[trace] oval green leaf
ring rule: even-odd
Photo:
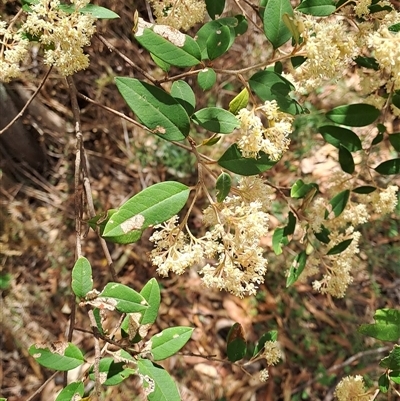
[[[113,386],[119,384],[133,374],[137,374],[137,370],[130,368],[126,368],[126,362],[115,362],[111,357],[105,357],[100,360],[99,367],[99,371],[102,377],[102,385],[107,386]],[[91,380],[95,380],[95,376],[92,368],[89,377]]]
[[[305,267],[307,258],[307,255],[305,251],[303,251],[297,255],[289,269],[289,272],[286,283],[286,287],[288,287],[292,285],[297,281]]]
[[[240,93],[233,98],[229,104],[229,110],[232,114],[236,115],[241,109],[246,108],[249,100],[249,93],[246,87]]]
[[[253,357],[257,356],[263,349],[266,342],[269,341],[277,341],[278,336],[278,332],[275,330],[273,330],[263,334],[257,342],[254,349],[253,353]]]
[[[149,387],[154,387],[154,390],[148,393],[147,398],[150,401],[181,401],[181,398],[175,382],[168,373],[161,366],[154,364],[149,359],[138,359],[137,362],[139,372],[142,376],[143,380],[143,386],[145,390]]]
[[[370,186],[361,186],[354,189],[353,188],[353,192],[360,194],[368,194],[374,192],[376,189],[376,187]]]
[[[224,172],[219,175],[216,181],[216,188],[217,192],[216,199],[217,197],[217,202],[221,203],[226,197],[229,193],[231,189],[232,180],[231,179],[230,175]]]
[[[238,150],[237,144],[232,144],[221,157],[218,161],[218,164],[222,167],[234,173],[246,176],[256,175],[268,170],[272,168],[278,161],[271,161],[265,153],[261,152],[259,157],[255,159],[251,158],[247,158],[243,157],[239,149]]]
[[[241,359],[246,355],[247,347],[247,343],[244,336],[244,332],[243,328],[239,323],[235,323],[231,328],[228,334],[227,339],[227,355],[230,362],[235,362]]]
[[[232,29],[227,26],[222,26],[211,34],[207,40],[206,45],[207,52],[209,60],[214,60],[222,55],[227,52],[230,47],[232,34]]]
[[[233,45],[236,34],[234,28],[238,26],[239,22],[236,18],[232,17],[227,17],[225,18],[220,18],[220,19],[208,22],[202,26],[199,30],[196,35],[196,40],[199,46],[201,53],[201,59],[204,60],[210,58],[207,51],[207,42],[210,37],[214,35],[215,36],[217,31],[218,31],[223,27],[228,27],[230,34],[230,39],[228,47],[225,51],[229,50],[229,48]]]
[[[358,136],[352,131],[348,129],[341,127],[331,125],[321,126],[318,130],[327,142],[339,149],[341,146],[347,148],[351,152],[358,151],[362,149],[362,145],[360,140]]]
[[[276,72],[267,70],[256,72],[249,80],[250,87],[263,102],[268,101],[276,100],[280,110],[287,113],[294,115],[302,113],[303,109],[298,102],[290,97],[290,92],[295,89],[293,84]]]
[[[336,11],[336,6],[333,1],[329,0],[304,0],[296,9],[297,11],[314,16],[321,17],[330,15]]]
[[[207,12],[211,19],[215,20],[214,19],[222,14],[225,7],[225,0],[205,0]]]
[[[168,328],[155,335],[149,340],[151,343],[151,352],[154,360],[157,361],[165,359],[173,355],[179,351],[189,340],[191,336],[194,329],[189,327],[178,326],[176,327]]]
[[[170,181],[155,184],[145,189],[124,203],[112,216],[107,223],[102,236],[119,243],[129,243],[136,242],[141,236],[144,230],[151,225],[160,224],[175,215],[183,208],[187,201],[190,191],[188,187],[178,182]]]
[[[189,132],[190,128],[189,116],[179,102],[163,90],[147,83],[134,78],[116,77],[116,82],[117,88],[128,105],[144,125],[163,139],[171,141],[179,141],[185,139]]]
[[[69,384],[68,384],[58,395],[55,401],[70,401],[76,399],[77,396],[82,397],[84,394],[84,386],[83,382],[73,382]]]
[[[157,317],[161,299],[160,292],[160,288],[158,283],[155,278],[151,278],[142,289],[140,293],[146,300],[149,306],[144,312],[141,319],[140,323],[143,325],[148,324],[153,324]]]
[[[113,19],[120,18],[118,14],[104,7],[99,6],[92,4],[87,4],[87,5],[79,9],[79,13],[84,14],[90,14],[94,17],[98,19]],[[68,13],[73,13],[76,9],[74,5],[63,4],[59,4],[58,7],[61,10]]]
[[[353,238],[351,238],[346,240],[345,240],[334,246],[327,252],[327,255],[334,255],[342,253],[345,249],[346,250],[353,240]]]
[[[314,183],[310,184],[306,184],[303,180],[299,179],[292,185],[290,196],[293,198],[304,198],[314,187],[314,189],[318,189],[318,185]]]
[[[263,24],[265,36],[266,36],[273,46],[274,49],[276,49],[288,41],[292,36],[292,34],[283,21],[283,15],[288,14],[291,18],[294,15],[290,0],[268,0],[265,9],[263,16]]]
[[[72,284],[71,282],[72,289],[75,295],[80,298],[84,298],[88,292],[92,290],[93,286],[92,269],[90,263],[86,258],[81,256],[79,257],[74,266],[72,272]]]
[[[196,104],[196,100],[195,95],[192,89],[189,84],[182,80],[178,80],[173,83],[171,89],[171,95],[183,106],[186,111],[188,115],[192,115],[194,111]]]
[[[329,202],[332,208],[332,212],[333,212],[335,217],[337,217],[342,213],[346,206],[349,199],[350,194],[350,190],[344,190],[338,194]],[[325,220],[329,215],[330,213],[326,209],[325,216]]]
[[[103,301],[106,303],[115,307],[115,309],[123,313],[128,313],[141,312],[146,310],[149,306],[145,298],[140,294],[131,288],[125,285],[113,282],[109,282],[104,288],[102,292],[98,296],[95,301],[99,303]]]
[[[212,88],[216,81],[217,76],[216,75],[215,71],[211,68],[207,68],[201,71],[200,71],[197,77],[197,80],[200,87],[204,90],[208,90]]]
[[[342,146],[340,146],[339,151],[339,163],[343,171],[349,174],[353,174],[355,170],[355,165],[354,160],[351,153],[350,152],[346,147]]]
[[[400,133],[393,133],[389,135],[389,139],[390,143],[396,151],[400,152]]]
[[[136,40],[151,53],[167,63],[179,67],[191,67],[199,64],[201,55],[200,53],[200,49],[195,41],[191,37],[180,32],[171,27],[163,26],[154,26],[153,29],[157,31],[155,33],[152,29],[146,28],[143,30],[139,29],[135,36]],[[173,43],[160,35],[162,34],[175,42]],[[160,34],[156,33],[159,28]]]
[[[33,345],[29,348],[29,353],[40,365],[54,370],[63,371],[69,371],[83,364],[84,360],[83,354],[77,346],[71,343],[59,341],[48,345],[50,346],[37,344]]]
[[[375,167],[375,171],[376,171],[380,174],[385,175],[389,175],[400,174],[400,158],[395,158],[397,159],[391,159],[384,162]]]
[[[208,107],[198,111],[192,116],[192,120],[204,128],[212,132],[224,134],[228,134],[240,126],[238,119],[231,113],[221,108],[215,107]]]
[[[339,106],[326,113],[326,117],[332,121],[338,124],[355,127],[361,127],[366,126],[374,122],[380,115],[380,111],[373,106],[368,104],[354,104]]]

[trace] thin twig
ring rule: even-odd
[[[100,368],[99,367],[101,355],[100,345],[98,337],[94,334],[94,345],[95,353],[94,366],[95,386],[94,390],[97,397],[100,395],[101,391]],[[88,312],[89,317],[91,326],[95,333],[98,332],[96,321],[93,311],[91,308]]]
[[[0,130],[0,135],[4,133],[6,131],[20,118],[21,118],[29,106],[40,91],[42,88],[50,73],[52,69],[52,67],[50,67],[38,87],[27,102],[21,110],[6,126]]]
[[[129,58],[121,52],[101,35],[99,34],[94,35],[106,46],[109,50],[114,52],[119,56],[133,68],[139,72],[143,75],[151,82],[156,85],[158,82],[149,74],[135,63]]]
[[[36,396],[42,392],[42,391],[50,381],[54,379],[54,378],[59,372],[56,371],[32,394],[24,401],[29,401],[33,400]]]

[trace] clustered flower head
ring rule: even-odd
[[[293,117],[280,111],[276,101],[266,101],[263,105],[251,110],[244,108],[239,111],[237,117],[240,122],[240,137],[237,143],[238,147],[241,151],[243,156],[249,158],[258,158],[260,152],[266,153],[272,160],[276,161],[280,159],[283,153],[287,150],[290,143],[289,135],[292,131],[292,127]],[[261,119],[256,113],[258,111],[264,114],[269,126],[265,127]]]
[[[338,401],[370,401],[370,395],[366,392],[362,376],[358,375],[356,376],[348,376],[342,379],[337,386],[335,391],[335,395]]]
[[[21,33],[14,31],[12,26],[8,26],[6,22],[0,20],[0,82],[8,82],[13,79],[17,78],[21,75],[20,65],[26,57],[28,50],[29,41],[22,37]]]
[[[158,24],[168,25],[177,29],[187,30],[196,24],[203,21],[205,16],[206,8],[204,0],[149,0],[154,11]]]
[[[185,232],[178,225],[178,220],[176,216],[165,223],[156,227],[160,230],[154,232],[150,240],[155,243],[155,248],[151,253],[151,259],[161,275],[167,275],[170,271],[181,275],[187,268],[197,264],[203,266],[206,260],[213,259],[199,270],[203,281],[207,287],[227,291],[239,297],[255,294],[259,284],[263,282],[267,267],[267,261],[263,256],[263,249],[260,245],[260,238],[267,234],[269,218],[265,208],[269,205],[268,195],[271,191],[258,177],[244,177],[238,185],[238,195],[227,197],[223,202],[211,204],[204,212],[204,222],[209,229],[202,238],[195,238],[186,225]]]
[[[329,244],[323,244],[308,257],[306,267],[301,276],[302,280],[319,274],[323,270],[322,279],[313,281],[313,288],[321,293],[328,294],[339,298],[344,297],[347,288],[353,279],[351,274],[355,261],[354,256],[359,253],[359,242],[361,234],[356,227],[369,221],[373,213],[385,214],[393,212],[397,204],[397,197],[398,187],[392,185],[384,190],[377,190],[367,195],[359,195],[359,204],[354,203],[350,200],[341,214],[336,217],[331,213],[325,218],[326,212],[330,207],[326,199],[319,197],[314,200],[308,211],[308,227],[305,229],[318,234],[325,228],[329,231]],[[328,254],[330,250],[347,240],[351,241],[348,247],[343,251],[339,253]]]
[[[47,46],[45,50],[45,64],[56,66],[62,75],[67,76],[88,67],[89,63],[88,55],[84,55],[83,47],[90,44],[90,40],[96,29],[94,24],[95,18],[90,14],[83,14],[78,11],[88,4],[90,0],[71,0],[75,7],[75,11],[70,13],[60,10],[60,0],[41,0],[37,3],[31,5],[32,13],[31,11],[21,29],[37,38],[43,45]]]

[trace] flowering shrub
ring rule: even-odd
[[[261,240],[273,229],[273,251],[280,256],[295,240],[302,250],[294,256],[286,274],[288,287],[299,281],[311,280],[314,291],[342,299],[353,279],[352,272],[359,249],[360,232],[358,227],[377,215],[392,213],[397,205],[399,187],[380,177],[400,174],[400,158],[390,158],[373,167],[369,161],[370,152],[386,137],[394,150],[400,152],[400,133],[389,133],[384,123],[400,113],[400,14],[388,1],[364,0],[352,2],[324,0],[303,0],[294,10],[289,0],[262,0],[254,9],[267,46],[272,47],[272,56],[266,62],[236,70],[214,68],[214,61],[228,52],[238,37],[246,32],[251,16],[240,6],[243,14],[220,18],[226,1],[149,1],[157,21],[150,24],[135,14],[132,23],[136,41],[150,53],[158,67],[166,73],[166,78],[158,79],[138,68],[147,79],[116,77],[116,86],[137,119],[136,124],[148,132],[192,152],[197,162],[197,183],[192,188],[173,180],[156,184],[137,194],[118,208],[92,215],[89,224],[105,240],[121,244],[137,242],[146,228],[154,228],[150,241],[155,245],[149,256],[160,275],[182,274],[194,266],[206,287],[229,292],[239,297],[255,295],[264,281],[268,263]],[[152,362],[164,359],[179,351],[189,339],[193,329],[185,327],[169,328],[143,342],[157,316],[160,299],[159,287],[155,281],[148,282],[140,293],[113,280],[101,291],[94,290],[90,263],[82,256],[78,239],[78,258],[72,273],[72,289],[81,306],[90,307],[89,317],[96,340],[110,341],[102,328],[102,310],[121,313],[121,335],[129,341],[131,354],[122,345],[117,359],[103,358],[96,344],[97,359],[90,373],[96,383],[95,392],[99,393],[101,385],[115,385],[130,375],[140,375],[149,400],[178,400],[179,394],[170,377]],[[26,16],[22,24],[0,22],[0,79],[5,82],[18,77],[31,40],[43,45],[44,63],[56,67],[61,75],[68,76],[88,66],[89,60],[83,50],[95,32],[95,18],[114,18],[113,13],[80,0],[65,5],[56,0],[34,0],[25,3]],[[325,141],[337,149],[337,166],[327,190],[320,190],[318,183],[304,181],[299,177],[290,187],[287,195],[263,173],[285,160],[290,143],[295,117],[308,112],[301,98],[327,82],[344,80],[347,69],[353,69],[358,78],[358,92],[365,97],[364,103],[346,104],[333,108],[324,115],[331,123],[318,128]],[[227,359],[233,363],[247,357],[252,362],[263,358],[267,366],[275,365],[282,356],[275,332],[264,333],[251,352],[240,325],[233,325],[227,339]],[[197,82],[204,91],[212,88],[219,74],[232,76],[243,89],[231,100],[228,110],[214,105],[197,110],[195,93],[184,78],[197,74]],[[68,370],[83,363],[83,354],[76,346],[67,342],[57,347],[42,344],[33,346],[29,352],[43,365],[57,370]],[[335,394],[339,400],[369,400],[361,376],[349,377],[340,381]],[[387,392],[389,380],[398,384],[400,368],[398,362],[399,348],[395,347],[382,366],[386,368],[379,390]],[[197,237],[187,223],[193,207],[201,193],[209,202],[202,212],[205,233]],[[287,223],[282,227],[270,227],[272,199],[278,194],[288,206]],[[371,141],[354,129],[376,124],[378,135]],[[216,161],[201,152],[204,144],[219,149],[220,155]],[[206,18],[206,10],[211,20],[204,23],[193,37],[178,30],[187,30]],[[80,173],[87,174],[77,155],[76,182],[80,182]],[[377,333],[366,329],[367,334],[383,340],[385,330],[378,326]],[[387,322],[399,322],[399,314],[394,311],[383,319]],[[108,378],[111,364],[118,364],[117,379]],[[77,149],[83,147],[77,112]],[[72,384],[77,394],[83,396],[83,381]],[[195,141],[194,126],[202,131],[202,141]],[[164,385],[174,389],[170,395],[160,395]],[[172,67],[191,70],[169,75]],[[268,369],[260,372],[260,380],[268,380]],[[194,198],[185,213],[181,214],[191,194]],[[388,339],[394,342],[400,337],[398,331]],[[77,231],[81,233],[81,224],[77,215]],[[216,184],[210,189],[206,176]],[[162,84],[172,81],[170,88]],[[239,176],[235,186],[233,175]]]

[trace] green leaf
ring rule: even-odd
[[[180,326],[176,327],[168,328],[155,335],[149,340],[151,343],[151,352],[154,360],[157,361],[165,359],[173,355],[179,351],[189,340],[191,336],[194,329],[189,327],[181,327]]]
[[[353,152],[358,151],[362,149],[362,145],[360,140],[358,136],[352,131],[348,129],[341,127],[331,125],[321,126],[318,130],[324,138],[324,140],[339,149],[342,147],[340,146],[347,148],[348,151]]]
[[[29,348],[29,353],[40,365],[54,370],[63,371],[71,370],[83,364],[84,362],[84,358],[82,353],[78,347],[71,343],[59,341],[48,345],[50,346],[37,344],[33,345]]]
[[[176,384],[169,374],[161,366],[154,364],[149,359],[138,359],[137,363],[139,372],[143,380],[143,384],[144,390],[148,392],[147,397],[149,401],[181,401],[181,399]],[[150,392],[150,390],[154,385],[154,390]]]
[[[98,19],[113,19],[120,18],[118,14],[104,7],[92,4],[87,4],[87,5],[79,9],[79,13],[84,14],[90,14],[94,17]],[[74,5],[63,4],[59,4],[58,8],[63,11],[67,13],[71,13],[75,12],[76,8]]]
[[[257,159],[251,158],[247,158],[243,157],[240,151],[237,146],[237,144],[233,144],[228,148],[218,161],[218,164],[222,167],[234,173],[246,176],[256,175],[266,171],[272,168],[278,161],[271,161],[268,156],[264,153],[260,151],[260,155]]]
[[[72,282],[71,286],[74,293],[77,297],[81,298],[85,297],[87,293],[93,289],[93,285],[92,270],[90,263],[86,258],[81,256],[77,260],[73,268],[72,273]]]
[[[395,344],[393,348],[387,357],[383,358],[379,364],[382,367],[392,370],[399,370],[400,368],[400,345],[396,344]]]
[[[139,240],[144,230],[149,226],[159,224],[167,220],[177,214],[185,205],[189,196],[190,188],[178,182],[170,181],[160,182],[145,189],[131,198],[121,206],[115,214],[111,217],[106,226],[103,233],[103,237],[117,243],[131,243]]]
[[[235,362],[241,359],[246,355],[247,347],[247,343],[244,336],[244,332],[243,328],[240,323],[235,323],[230,329],[227,338],[227,351],[228,361]]]
[[[231,17],[222,18],[208,22],[202,26],[199,30],[196,35],[196,40],[200,49],[201,53],[201,60],[210,59],[207,51],[208,47],[207,42],[211,36],[216,37],[219,30],[223,27],[228,27],[230,34],[230,39],[228,47],[225,51],[229,50],[229,48],[233,45],[236,34],[234,29],[238,26],[239,22],[237,18]]]
[[[315,237],[321,242],[325,244],[328,244],[330,241],[330,237],[329,239],[330,232],[326,227],[322,225],[321,227],[321,231],[319,232],[314,232]]]
[[[388,27],[388,30],[392,32],[396,32],[394,33],[400,32],[400,23],[398,23],[393,25],[392,25]]]
[[[229,110],[232,114],[237,115],[239,111],[247,106],[249,99],[249,93],[246,87],[240,93],[233,98],[229,104]]]
[[[381,143],[384,138],[384,133],[382,132],[378,132],[378,133],[372,141],[371,144],[372,146]]]
[[[282,18],[285,13],[292,17],[294,15],[290,0],[268,0],[265,9],[263,17],[263,22],[264,32],[267,38],[272,44],[274,49],[276,49],[285,43],[290,39],[292,35],[290,31],[286,26]]]
[[[119,384],[126,379],[131,375],[137,374],[137,369],[129,368],[125,367],[126,361],[116,362],[112,359],[114,358],[107,357],[100,359],[99,367],[99,371],[104,381],[101,383],[106,386],[113,386]],[[91,380],[95,380],[95,376],[92,368],[90,371],[89,377]]]
[[[398,108],[400,108],[400,92],[398,91],[396,91],[393,95],[391,99],[393,105],[397,107]]]
[[[277,341],[278,335],[278,331],[274,330],[263,334],[257,342],[253,352],[253,358],[257,356],[263,349],[266,342],[269,341]]]
[[[339,106],[326,113],[326,117],[335,123],[350,126],[357,127],[361,127],[366,126],[374,122],[380,115],[380,111],[373,106],[368,104],[354,104]]]
[[[135,35],[135,39],[145,48],[160,59],[171,65],[179,67],[191,67],[200,63],[201,54],[198,45],[191,37],[180,32],[172,28],[165,26],[159,26],[155,25],[152,29],[145,28],[144,30],[140,29],[138,31]]]
[[[207,12],[211,19],[215,20],[214,19],[222,14],[225,7],[225,0],[205,0]]]
[[[100,333],[104,335],[104,330],[102,326],[103,322],[103,318],[100,309],[95,307],[93,310],[93,314],[95,319],[97,329],[98,329]]]
[[[288,216],[288,222],[284,229],[284,233],[283,231],[284,236],[292,235],[294,233],[297,219],[293,213],[294,212],[289,211]]]
[[[332,0],[304,0],[296,9],[297,11],[314,16],[321,17],[330,15],[336,11],[336,7]]]
[[[384,162],[378,165],[374,170],[383,175],[390,175],[399,174],[400,172],[400,158],[395,158],[397,159],[391,159]]]
[[[222,55],[227,52],[230,47],[231,43],[232,32],[232,28],[225,26],[221,26],[220,28],[211,34],[207,40],[206,45],[207,52],[209,60],[214,60]]]
[[[211,68],[206,68],[199,72],[197,79],[199,85],[203,91],[211,89],[215,83],[217,77],[215,71]]]
[[[172,66],[168,63],[167,63],[152,53],[150,53],[150,56],[158,67],[159,67],[165,72],[169,72],[171,67]]]
[[[303,109],[296,100],[290,97],[289,93],[295,89],[292,83],[291,83],[279,74],[273,71],[264,70],[256,73],[249,78],[249,86],[263,102],[268,101],[276,100],[277,103],[281,111],[295,115],[303,112]]]
[[[290,195],[293,198],[303,198],[313,189],[317,188],[317,184],[305,184],[303,180],[299,179],[292,185]]]
[[[195,95],[192,89],[189,84],[182,80],[178,80],[173,83],[171,87],[171,94],[183,107],[186,111],[188,115],[192,115],[194,111],[196,104],[196,100]]]
[[[248,28],[248,22],[245,16],[243,15],[236,15],[235,17],[238,21],[238,22],[237,26],[234,27],[235,35],[238,36],[242,35],[247,32]]]
[[[289,241],[288,242],[287,236],[284,235],[284,228],[276,228],[274,232],[272,239],[272,246],[275,254],[278,255],[282,254],[282,249],[281,245],[287,245]]]
[[[346,206],[349,199],[350,194],[350,190],[344,190],[338,194],[329,202],[332,208],[332,212],[333,212],[335,217],[337,217],[342,213]],[[328,210],[326,210],[325,215],[325,219],[328,218],[329,214],[330,214]]]
[[[297,68],[303,64],[307,59],[306,57],[302,56],[295,56],[290,58],[291,62],[291,63],[294,68]]]
[[[241,125],[238,120],[232,113],[221,108],[215,107],[207,107],[209,108],[204,108],[198,111],[192,116],[192,120],[204,128],[212,132],[224,134],[230,133]]]
[[[101,236],[102,235],[104,231],[104,229],[111,216],[115,213],[116,213],[117,209],[109,209],[108,211],[102,212],[97,215],[88,221],[88,225],[95,231],[99,228],[99,232]]]
[[[346,147],[340,145],[339,150],[339,163],[343,171],[349,174],[353,174],[355,170],[355,165],[354,160],[351,153],[350,152]]]
[[[140,293],[147,302],[149,306],[144,312],[140,322],[142,325],[147,324],[153,324],[156,320],[157,317],[161,299],[160,292],[160,288],[158,283],[155,278],[151,278],[142,289]]]
[[[378,380],[378,384],[379,390],[383,393],[387,393],[389,389],[389,380],[386,373],[385,373],[381,375]]]
[[[216,181],[216,186],[217,194],[216,199],[217,197],[217,202],[221,203],[226,197],[229,193],[231,189],[232,180],[231,179],[230,175],[224,172],[219,175]]]
[[[376,71],[380,70],[379,69],[379,64],[375,58],[373,57],[367,57],[357,56],[354,60],[359,66],[375,70]]]
[[[69,384],[60,392],[55,400],[56,401],[71,401],[77,399],[77,397],[83,397],[84,393],[84,386],[83,382],[79,381],[81,382],[73,382]]]
[[[376,187],[370,186],[361,186],[354,189],[353,188],[353,192],[360,194],[368,194],[374,192],[376,189]]]
[[[365,324],[361,325],[358,331],[363,334],[372,337],[376,338],[382,341],[389,341],[396,342],[400,337],[400,310],[386,308],[376,310],[374,317],[375,323],[373,324]]]
[[[113,282],[109,282],[95,300],[96,304],[102,302],[107,305],[109,305],[119,311],[123,313],[129,313],[140,312],[144,311],[148,308],[148,304],[145,298],[140,294],[131,288],[125,285]]]
[[[10,288],[12,276],[10,273],[0,273],[0,290],[6,290]]]
[[[397,152],[400,152],[400,133],[394,133],[389,135],[389,141],[390,143]]]
[[[147,83],[133,78],[117,77],[116,80],[117,87],[127,104],[145,126],[163,139],[171,141],[179,141],[185,139],[189,132],[190,128],[190,120],[185,110],[177,100],[163,90]]]
[[[396,370],[391,372],[390,371],[389,375],[390,381],[391,379],[394,383],[399,384],[400,384],[400,370]]]
[[[289,273],[287,278],[286,285],[287,288],[292,285],[296,282],[303,271],[305,267],[307,258],[307,255],[305,251],[303,251],[297,255],[289,269]]]
[[[334,246],[327,252],[327,255],[335,255],[341,253],[346,249],[347,249],[353,240],[353,238],[351,238],[346,240],[345,240]]]

